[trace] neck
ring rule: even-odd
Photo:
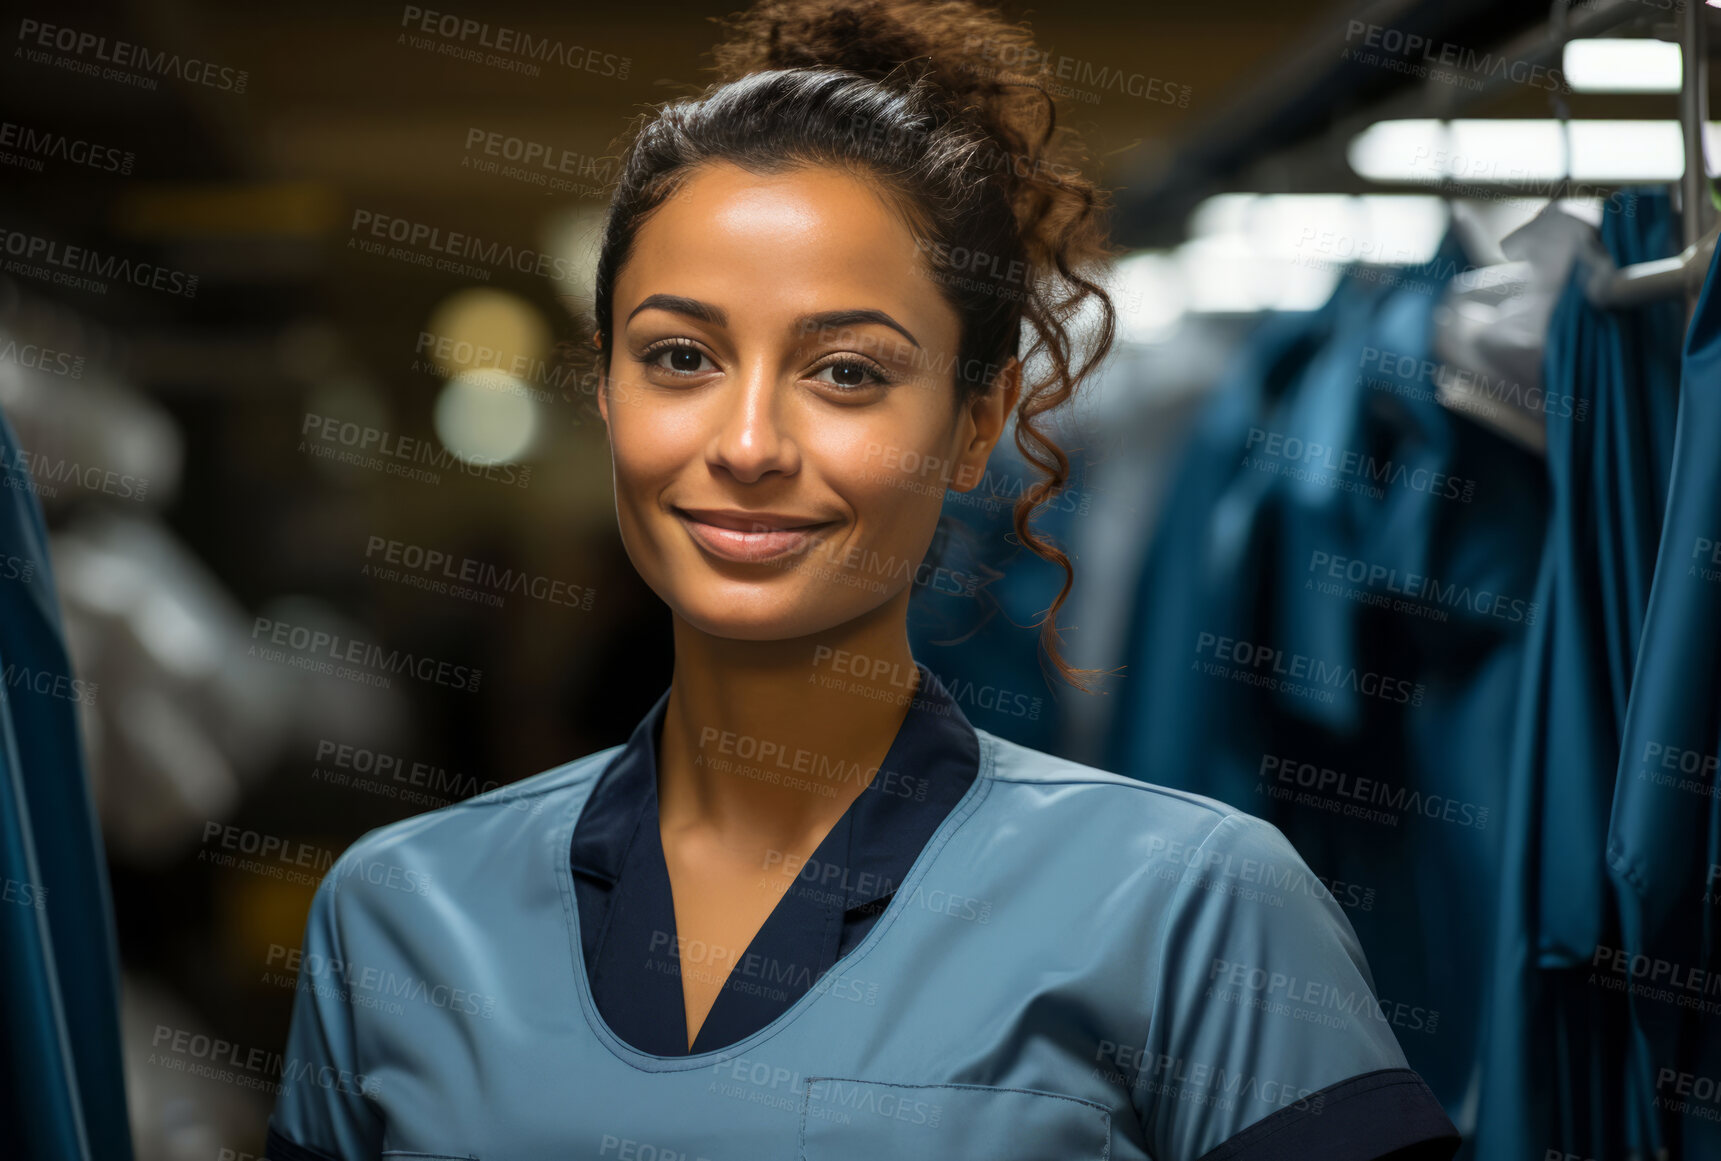
[[[815,635],[788,640],[756,641],[714,637],[675,617],[675,666],[659,749],[659,807],[663,829],[704,829],[723,837],[726,845],[795,851],[819,839],[866,786],[886,756],[908,712],[919,682],[906,633],[907,592],[866,616]]]

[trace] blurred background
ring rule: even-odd
[[[0,87],[0,404],[16,435],[6,482],[41,503],[73,672],[92,687],[77,705],[118,930],[130,1127],[140,1160],[179,1161],[260,1154],[271,1096],[257,1083],[283,1044],[310,892],[332,858],[363,832],[622,742],[669,681],[668,614],[632,571],[617,537],[605,439],[588,388],[555,354],[584,309],[619,136],[648,105],[698,90],[722,4],[490,4],[450,10],[360,2],[156,3],[7,4],[13,43]],[[1497,972],[1502,860],[1512,860],[1511,742],[1551,503],[1543,345],[1570,271],[1674,257],[1713,223],[1708,181],[1686,182],[1695,133],[1714,133],[1690,44],[1721,15],[1690,0],[1276,2],[1075,1],[1003,10],[1034,27],[1063,122],[1082,129],[1113,202],[1119,347],[1063,425],[1078,475],[1042,522],[1075,551],[1078,575],[1063,639],[1075,663],[1117,670],[1091,697],[1046,680],[1033,643],[1058,575],[1007,541],[1009,504],[952,497],[944,566],[997,580],[959,596],[934,583],[916,599],[916,653],[950,684],[975,726],[1083,761],[1228,798],[1283,825],[1355,922],[1384,991],[1421,1013],[1398,1037],[1467,1134],[1483,1115],[1490,973]],[[1295,396],[1330,444],[1415,464],[1423,447],[1473,496],[1394,488],[1331,516],[1331,540],[1258,536],[1268,513],[1296,509],[1288,467],[1254,471],[1240,500],[1236,451],[1278,456],[1272,436],[1318,439],[1283,412],[1219,455],[1211,409],[1227,393],[1262,405]],[[1427,692],[1442,718],[1374,698],[1212,705],[1216,684],[1188,674],[1197,635],[1249,634],[1319,658],[1385,641],[1368,666]],[[1441,806],[1366,803],[1399,819],[1384,825],[1294,804],[1299,764],[1360,775],[1422,770]],[[1338,583],[1400,567],[1396,611],[1354,593],[1299,608],[1284,595],[1339,559]],[[1692,278],[1663,271],[1645,349],[1674,375]],[[1202,747],[1243,711],[1282,723],[1227,764]],[[1516,616],[1407,589],[1416,573],[1503,594]],[[1384,513],[1398,495],[1425,505],[1413,551]],[[1526,1158],[1613,1136],[1531,1130]],[[1605,246],[1609,221],[1649,230],[1641,254]],[[1217,585],[1234,610],[1277,608],[1251,631],[1208,604]],[[994,495],[1028,477],[1007,445],[997,456]],[[1581,1124],[1568,1096],[1542,1094],[1550,1124]],[[1358,400],[1309,387],[1318,370]],[[1172,695],[1145,704],[1157,666]],[[1223,698],[1266,696],[1219,678]]]

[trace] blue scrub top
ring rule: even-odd
[[[930,672],[918,665],[922,690],[879,772],[899,790],[861,793],[822,847],[842,888],[788,893],[734,971],[750,986],[726,987],[689,1053],[677,975],[651,969],[638,950],[674,931],[651,778],[662,698],[625,746],[612,747],[500,790],[369,832],[332,866],[313,900],[267,1154],[274,1161],[380,1158],[631,1158],[655,1161],[1066,1159],[1209,1161],[1443,1159],[1456,1151],[1458,1135],[1393,1038],[1394,1001],[1377,996],[1359,942],[1335,900],[1274,827],[1216,801],[1084,767],[973,728]]]
[[[937,827],[966,792],[978,773],[978,737],[949,693],[925,666],[916,664],[921,678],[901,728],[877,771],[820,762],[811,754],[756,755],[743,741],[715,739],[699,755],[720,771],[804,786],[808,792],[834,796],[839,782],[869,778],[866,786],[811,855],[795,870],[795,880],[751,942],[740,952],[680,944],[660,832],[657,793],[657,752],[669,695],[666,690],[595,786],[575,828],[571,855],[585,963],[596,1007],[615,1034],[640,1051],[669,1056],[716,1050],[755,1032],[783,1013],[865,937]],[[689,1050],[680,975],[684,958],[698,970],[725,973],[722,988]]]

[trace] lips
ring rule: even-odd
[[[676,508],[675,512],[696,542],[714,555],[732,561],[758,563],[799,552],[809,545],[817,532],[836,522],[792,514],[731,509],[686,509]]]

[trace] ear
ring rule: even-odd
[[[959,437],[962,441],[956,452],[950,487],[960,492],[972,491],[984,479],[986,463],[1005,429],[1019,397],[1021,362],[1013,355],[989,382],[986,391],[978,394],[964,406],[964,414]]]
[[[608,404],[608,395],[609,377],[607,369],[607,361],[600,361],[600,370],[595,393],[600,415],[607,428],[609,423]],[[593,335],[592,346],[602,353],[602,347],[601,336]]]

